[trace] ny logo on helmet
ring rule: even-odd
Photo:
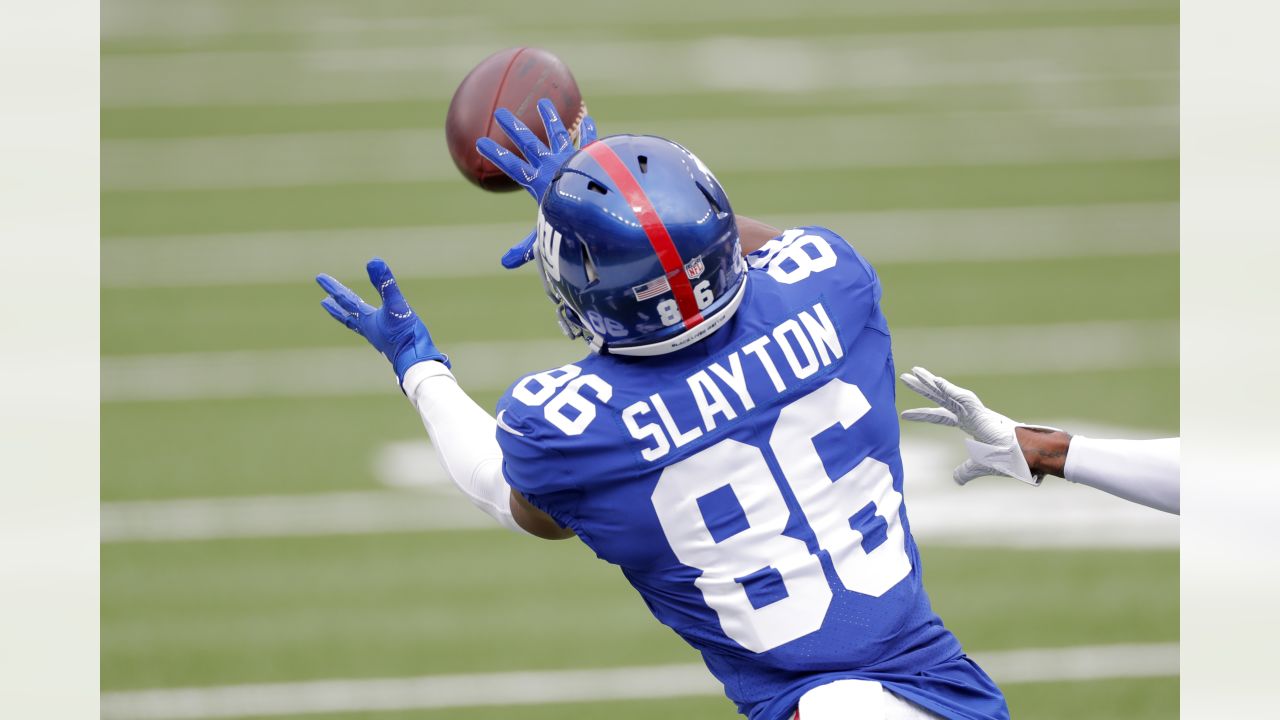
[[[562,239],[561,233],[553,229],[545,219],[543,214],[540,210],[537,219],[537,237],[536,246],[545,272],[548,278],[553,281],[560,281],[560,247]]]

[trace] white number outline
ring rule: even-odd
[[[595,374],[586,374],[578,377],[569,382],[562,391],[544,407],[544,417],[553,425],[569,436],[577,436],[582,434],[596,417],[597,411],[596,403],[586,398],[581,394],[584,389],[591,389],[600,402],[607,402],[612,396],[612,386]],[[577,415],[571,419],[564,411],[567,406],[577,411]]]
[[[774,479],[761,449],[728,438],[665,468],[650,499],[674,554],[681,563],[703,572],[695,582],[708,605],[715,611],[727,636],[752,652],[765,652],[820,629],[834,595],[817,557],[804,542],[782,534],[790,515],[778,481],[788,483],[820,548],[830,554],[840,583],[847,590],[879,598],[912,571],[899,512],[903,496],[893,488],[892,474],[886,464],[869,456],[836,479],[829,478],[812,438],[836,424],[847,430],[871,409],[860,388],[837,378],[781,409],[769,441],[784,476]],[[748,527],[715,542],[697,499],[729,486],[746,517]],[[756,609],[739,579],[771,567],[781,577],[787,595]],[[849,525],[849,519],[870,502],[886,525],[886,538],[868,553],[862,546],[863,534]]]
[[[771,240],[751,254],[748,259],[752,267],[765,269],[771,277],[785,284],[792,284],[807,279],[811,274],[832,268],[838,263],[838,257],[829,240],[818,235],[806,233],[801,229],[794,228],[784,232],[782,236]],[[813,247],[817,253],[816,257],[806,252],[805,247]],[[792,269],[785,269],[784,264],[788,259],[796,266]]]
[[[664,326],[672,326],[684,320],[680,312],[678,302],[673,298],[667,298],[656,304],[660,319]],[[711,288],[711,280],[704,280],[693,287],[696,303],[700,311],[704,310],[714,302],[715,296]]]
[[[547,421],[568,436],[582,435],[597,415],[596,403],[583,396],[583,389],[590,389],[599,402],[609,402],[614,390],[608,382],[593,374],[581,375],[581,368],[576,365],[569,364],[558,368],[528,375],[513,387],[511,394],[513,398],[531,407],[543,406],[543,414]],[[576,410],[577,414],[571,418],[564,412],[567,407]],[[537,390],[532,389],[533,382],[538,384]]]

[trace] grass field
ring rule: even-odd
[[[363,289],[363,260],[383,252],[442,346],[470,349],[457,374],[486,406],[536,358],[578,351],[560,336],[533,272],[502,272],[496,260],[533,219],[528,196],[483,194],[457,176],[445,152],[442,125],[451,90],[474,63],[495,50],[524,43],[552,49],[572,66],[602,132],[670,134],[715,168],[738,212],[777,222],[823,222],[843,234],[878,267],[900,367],[922,364],[979,390],[988,404],[1024,420],[1068,419],[1160,435],[1178,433],[1178,5],[1168,0],[875,0],[864,2],[590,4],[560,7],[395,0],[108,0],[103,4],[102,217],[102,499],[106,503],[383,491],[375,459],[384,443],[425,436],[376,355],[323,314],[312,275],[325,270]],[[539,544],[495,529],[105,543],[102,548],[102,691],[692,663],[697,655],[654,621],[621,576],[577,543]],[[928,588],[938,611],[971,652],[1178,641],[1178,556],[1175,548],[974,548],[922,543]],[[1176,676],[1010,683],[1006,689],[1015,718],[1176,718]],[[326,715],[331,718],[733,717],[732,704],[712,696]],[[297,358],[342,357],[351,349],[350,372],[324,373]],[[943,477],[907,477],[908,507],[913,485],[949,482]],[[297,389],[269,392],[272,377],[298,383]]]

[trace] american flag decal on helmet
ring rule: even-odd
[[[670,285],[666,277],[664,276],[643,285],[633,287],[632,289],[638,302],[650,299],[666,293],[670,291]]]
[[[643,285],[633,287],[632,290],[636,297],[637,301],[644,301],[669,292],[671,288],[667,276],[662,276]],[[698,256],[685,265],[685,274],[691,281],[699,278],[705,271],[705,266],[702,257]]]

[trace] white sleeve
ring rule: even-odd
[[[1065,462],[1064,475],[1067,480],[1090,486],[1130,501],[1175,514],[1180,514],[1180,438],[1149,440],[1098,440],[1077,435],[1072,437]]]
[[[478,508],[495,519],[503,526],[522,533],[527,533],[515,520],[510,510],[511,490],[502,473],[502,451],[496,440],[496,421],[462,390],[447,367],[438,361],[425,361],[412,366],[404,376],[403,389],[422,419],[446,471],[460,491]]]

